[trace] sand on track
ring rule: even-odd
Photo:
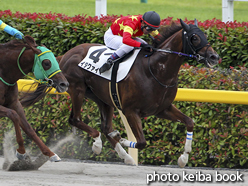
[[[183,185],[188,186],[192,185],[196,186],[201,185],[209,185],[213,186],[222,185],[233,185],[244,186],[248,185],[248,171],[246,170],[211,169],[204,169],[180,168],[169,166],[145,166],[141,165],[137,166],[130,166],[119,163],[109,163],[91,162],[72,160],[64,160],[55,163],[49,161],[37,170],[27,171],[8,171],[1,169],[4,162],[4,157],[0,157],[0,186],[106,186],[143,186],[147,185],[147,174],[153,175],[154,171],[161,176],[170,173],[173,175],[179,174],[180,180],[176,182],[162,181],[150,182],[150,186],[163,185]],[[206,176],[209,174],[212,178],[212,182],[199,182],[183,181],[183,172],[195,175],[200,172]],[[242,176],[243,182],[216,182],[215,177],[216,172],[223,175],[225,174],[232,175],[237,174],[237,170]],[[165,177],[161,178],[165,180]]]

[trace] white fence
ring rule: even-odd
[[[222,0],[222,21],[225,22],[232,22],[234,21],[233,16],[234,18],[234,1],[248,1],[248,0]]]
[[[234,21],[234,1],[248,1],[248,0],[222,0],[222,20],[223,22]],[[99,16],[103,15],[103,16],[107,15],[107,0],[95,0],[95,16],[101,17]]]
[[[95,16],[101,17],[101,15],[106,16],[107,14],[107,0],[95,0]]]

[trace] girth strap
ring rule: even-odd
[[[109,89],[111,99],[117,109],[122,110],[122,106],[121,104],[119,95],[118,90],[118,83],[116,82],[117,78],[117,73],[119,68],[119,64],[121,63],[133,55],[134,51],[133,49],[132,51],[131,51],[127,54],[123,56],[116,60],[118,61],[114,62],[111,74],[111,80],[109,84],[109,87],[110,91]]]
[[[120,60],[119,60],[115,62],[112,69],[111,79],[109,87],[110,89],[110,96],[116,108],[119,108],[117,109],[122,110],[122,107],[120,101],[118,90],[118,83],[116,83],[117,75],[118,67],[119,69]]]

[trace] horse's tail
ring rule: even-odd
[[[25,93],[21,96],[20,101],[23,107],[28,107],[35,104],[37,102],[46,96],[48,92],[52,89],[52,87],[48,87],[48,86],[43,84],[39,84],[37,88],[34,92],[29,91]]]

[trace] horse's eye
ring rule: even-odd
[[[195,34],[194,36],[193,34],[192,39],[192,41],[196,41],[198,39]]]
[[[51,62],[48,60],[44,60],[42,61],[42,65],[45,71],[46,70],[47,70],[51,68]]]

